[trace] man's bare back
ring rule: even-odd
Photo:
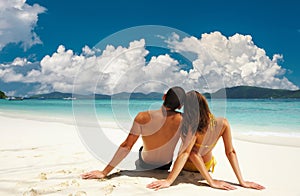
[[[163,107],[159,110],[154,110],[145,112],[141,112],[136,116],[135,121],[136,125],[131,129],[131,133],[135,134],[139,134],[142,136],[143,144],[142,158],[146,163],[158,165],[169,163],[172,159],[174,150],[178,141],[180,134],[178,130],[182,118],[181,113],[173,111],[167,110]]]

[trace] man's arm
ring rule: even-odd
[[[112,170],[126,157],[131,150],[133,146],[136,142],[139,136],[140,135],[135,135],[130,133],[126,139],[119,147],[114,156],[110,162],[105,168],[103,171],[103,174],[106,176]]]
[[[126,139],[119,147],[112,159],[103,171],[96,170],[83,174],[82,177],[84,179],[93,179],[104,178],[126,157],[131,150],[134,144],[135,144],[141,133],[141,127],[139,123],[139,119],[141,118],[140,114],[138,114],[133,123],[131,130]]]

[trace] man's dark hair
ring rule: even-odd
[[[186,94],[185,93],[184,89],[180,87],[176,86],[171,88],[167,91],[163,105],[168,108],[169,108],[174,111],[174,110],[178,108],[184,104]]]

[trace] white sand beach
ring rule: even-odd
[[[296,138],[263,137],[253,136],[235,136],[234,142],[243,176],[245,180],[254,181],[263,185],[267,188],[261,191],[246,189],[236,185],[237,190],[229,191],[218,190],[208,187],[204,181],[199,182],[200,177],[199,173],[182,172],[171,188],[156,191],[145,188],[147,184],[158,178],[165,178],[167,173],[154,171],[140,172],[126,171],[116,172],[107,179],[99,180],[82,180],[79,174],[96,169],[102,169],[105,165],[91,155],[81,142],[75,126],[56,122],[45,122],[0,116],[1,129],[0,134],[0,195],[22,195],[26,196],[41,195],[60,195],[75,196],[87,195],[92,196],[97,195],[111,195],[115,196],[124,195],[214,195],[240,195],[245,196],[250,195],[279,196],[283,195],[294,196],[300,196],[299,176],[300,172],[300,148],[292,144],[300,144],[300,140]],[[217,163],[213,177],[222,180],[234,183],[238,183],[224,153],[222,141],[219,141],[214,151]],[[246,141],[247,137],[252,141]],[[263,144],[265,140],[267,144]]]

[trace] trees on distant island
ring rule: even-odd
[[[237,86],[235,87],[225,88],[221,89],[216,92],[211,94],[205,93],[206,97],[220,98],[241,99],[277,99],[300,98],[300,90],[296,90],[278,89],[274,89],[258,87],[250,86]]]
[[[247,86],[238,86],[236,87],[224,88],[217,91],[213,93],[203,93],[208,98],[217,98],[240,99],[286,99],[290,98],[295,99],[300,99],[300,90],[275,89],[263,88],[259,87]],[[52,93],[35,95],[25,98],[28,99],[64,99],[68,98],[87,99],[129,99],[127,98],[134,99],[156,99],[160,100],[163,94],[155,92],[152,92],[147,94],[139,93],[140,92],[127,93],[125,92],[112,95],[98,94],[84,95],[68,93],[56,92],[50,92]],[[0,91],[0,99],[5,99],[7,97],[4,92]]]
[[[5,93],[1,91],[0,92],[0,99],[5,99],[6,97]]]

